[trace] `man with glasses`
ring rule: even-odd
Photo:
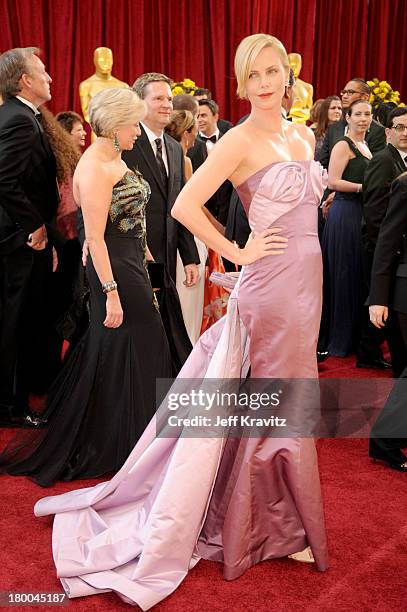
[[[369,100],[370,92],[370,86],[362,79],[358,78],[354,78],[346,84],[345,88],[340,92],[342,103],[342,109],[343,115],[342,119],[334,123],[329,126],[323,143],[319,153],[316,158],[325,168],[328,168],[331,151],[335,144],[346,134],[347,128],[346,114],[351,104],[357,100]],[[373,121],[366,135],[366,141],[372,154],[374,154],[384,148],[386,144],[384,128],[378,122]]]
[[[407,107],[397,107],[388,116],[388,126],[385,131],[387,140],[387,146],[373,156],[366,171],[362,189],[363,197],[363,212],[364,222],[362,226],[366,281],[364,289],[366,298],[369,294],[372,264],[381,225],[388,208],[392,183],[397,177],[407,171]],[[367,311],[364,316],[361,340],[357,352],[357,367],[381,368],[386,367],[380,347],[385,335],[390,350],[394,375],[399,377],[407,362],[407,354],[399,328],[391,311],[385,329],[374,327],[369,320]],[[375,280],[376,289],[387,283],[389,276],[385,274]],[[375,295],[370,295],[370,303],[382,304]],[[384,262],[380,255],[378,265]],[[397,274],[401,276],[402,268]],[[393,272],[388,268],[388,274]]]

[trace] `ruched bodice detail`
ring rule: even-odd
[[[277,219],[291,210],[301,203],[318,206],[322,197],[327,181],[326,172],[318,162],[311,160],[299,162],[275,162],[266,166],[258,171],[238,187],[238,191],[249,219],[250,227],[255,234],[259,234],[273,224]]]

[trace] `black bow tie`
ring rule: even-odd
[[[203,136],[201,137],[204,142],[208,142],[209,141],[215,144],[217,142],[217,138],[216,135],[212,135],[214,136],[208,137]]]

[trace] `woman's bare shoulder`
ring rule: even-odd
[[[112,173],[108,164],[96,156],[91,154],[87,155],[85,151],[76,168],[74,175],[74,180],[98,180],[110,182],[112,179]]]
[[[341,153],[339,154],[345,153],[349,154],[351,151],[348,143],[344,140],[338,140],[340,141],[336,142],[332,149],[331,156],[334,151],[337,153]]]
[[[290,124],[292,133],[301,138],[305,140],[314,147],[315,144],[315,136],[313,131],[309,127],[304,124],[298,123],[288,122],[286,123]]]

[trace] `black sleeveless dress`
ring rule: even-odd
[[[49,393],[46,414],[49,422],[43,430],[20,431],[0,456],[0,468],[13,475],[27,475],[43,486],[50,486],[54,481],[96,477],[108,472],[117,471],[123,464],[155,412],[156,378],[169,378],[172,372],[168,345],[157,304],[147,272],[144,256],[146,241],[145,209],[150,193],[149,185],[139,174],[128,171],[114,187],[105,233],[105,239],[125,318],[120,328],[110,329],[103,326],[106,315],[106,298],[89,256],[87,266],[87,273],[90,289],[90,326],[70,357]]]
[[[354,351],[357,345],[360,333],[363,299],[362,272],[362,237],[361,233],[362,215],[362,194],[337,191],[329,212],[322,236],[321,246],[323,258],[323,304],[321,332],[323,343],[331,355],[342,357]],[[363,183],[364,174],[369,161],[359,150],[350,138],[345,136],[340,140],[344,140],[356,156],[348,162],[341,179],[357,183]]]

